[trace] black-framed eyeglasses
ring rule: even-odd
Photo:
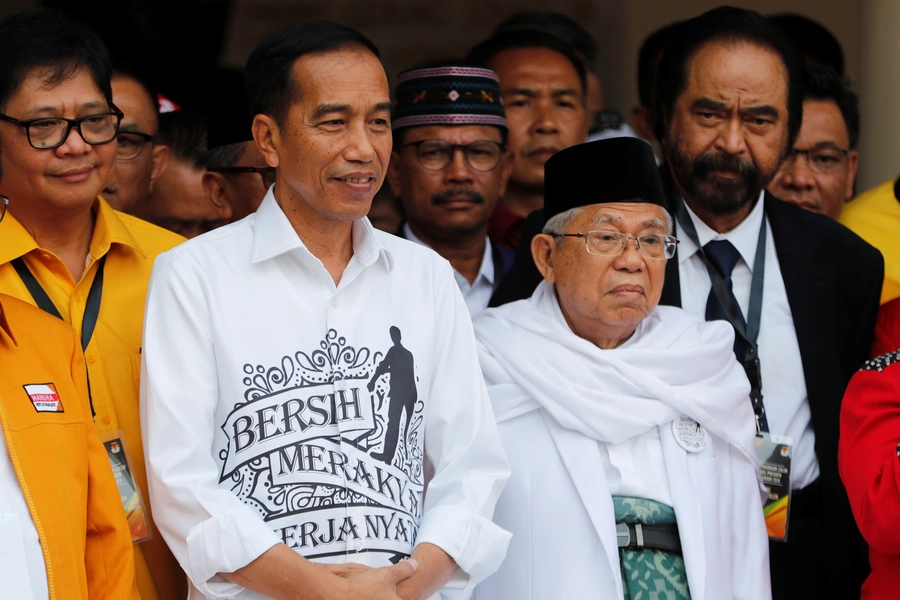
[[[251,173],[258,173],[261,177],[264,189],[267,190],[275,183],[276,176],[275,174],[276,168],[271,166],[266,165],[264,166],[238,166],[224,167],[213,170],[216,172],[236,174]]]
[[[433,171],[440,171],[444,169],[450,164],[457,149],[463,151],[465,161],[469,168],[477,172],[490,172],[498,166],[503,156],[505,149],[501,143],[488,140],[480,140],[467,144],[452,144],[444,140],[436,139],[430,139],[409,143],[401,146],[397,149],[402,150],[408,147],[415,147],[418,160],[425,169]]]
[[[576,237],[584,239],[588,253],[603,256],[619,256],[624,252],[629,239],[635,240],[637,249],[644,258],[655,260],[671,259],[674,255],[679,240],[672,236],[661,234],[645,234],[634,237],[618,231],[600,230],[594,230],[584,233],[574,233],[550,234],[559,237]]]
[[[0,221],[2,221],[6,214],[9,202],[9,198],[0,194]]]
[[[154,142],[154,136],[142,132],[132,131],[119,131],[117,134],[117,158],[120,160],[131,160],[140,155],[147,144]]]
[[[76,119],[68,119],[59,117],[24,120],[19,120],[4,114],[0,114],[0,119],[25,128],[29,144],[36,149],[54,149],[64,144],[73,128],[77,129],[85,143],[92,145],[101,145],[113,141],[116,137],[123,113],[112,104],[112,110],[108,112],[93,114]]]
[[[839,169],[849,154],[850,150],[836,147],[824,147],[804,150],[792,149],[786,156],[782,165],[782,168],[788,169],[792,167],[798,155],[803,155],[809,168],[814,172],[821,174],[830,174]]]

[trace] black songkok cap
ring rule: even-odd
[[[642,140],[631,137],[620,137],[601,140],[569,147],[553,155],[545,164],[544,201],[544,211],[545,223],[554,216],[573,208],[595,204],[624,202],[653,204],[668,209],[653,151],[650,145]]]
[[[396,100],[392,117],[392,127],[394,131],[407,127],[429,125],[490,125],[509,129],[501,96],[498,76],[494,71],[485,68],[464,66],[447,66],[443,67],[408,70],[400,74],[396,91]]]
[[[243,75],[239,71],[222,70],[212,73],[206,92],[207,98],[206,111],[209,119],[208,126],[208,145],[209,149],[253,140],[251,128],[252,122],[244,89]]]

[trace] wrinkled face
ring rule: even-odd
[[[411,128],[404,133],[402,146],[394,150],[389,170],[389,178],[393,194],[402,200],[409,224],[418,235],[420,231],[430,238],[447,239],[483,232],[500,196],[504,193],[513,162],[512,155],[506,154],[492,171],[478,172],[469,166],[461,149],[455,151],[451,161],[442,171],[427,170],[418,159],[416,147],[408,145],[423,140],[442,140],[452,144],[466,145],[479,141],[502,143],[501,131],[494,126],[478,125],[456,126],[427,126]]]
[[[154,162],[154,144],[150,142],[143,142],[143,148],[137,157],[127,160],[117,160],[114,176],[101,194],[115,209],[130,213],[136,205],[144,201],[151,190]],[[120,127],[119,132],[136,132],[156,136],[158,132],[158,118],[156,108],[141,85],[133,79],[125,77],[114,77],[112,81],[113,101],[124,114]]]
[[[232,212],[231,221],[237,221],[257,211],[267,192],[267,188],[264,184],[262,176],[257,173],[228,173],[223,177],[226,197]],[[244,166],[249,167],[266,166],[266,162],[254,141],[248,141],[243,144],[244,148],[240,158],[233,166]]]
[[[788,137],[787,126],[787,72],[779,56],[770,50],[746,43],[726,44],[715,42],[702,47],[690,62],[685,88],[676,101],[663,144],[664,152],[675,179],[688,201],[715,215],[730,215],[757,198],[762,190],[774,176],[785,152]]]
[[[790,154],[783,163],[768,189],[775,196],[811,211],[821,213],[834,219],[839,219],[845,203],[853,197],[853,187],[858,165],[858,152],[849,148],[849,134],[840,110],[834,101],[804,101],[802,125],[794,148],[795,154]]]
[[[542,271],[546,280],[555,284],[560,305],[568,323],[575,333],[589,340],[627,337],[658,305],[664,281],[666,260],[647,259],[636,249],[635,240],[628,240],[626,249],[618,256],[602,256],[588,253],[584,239],[575,237],[555,238],[548,239],[550,246],[549,268]],[[634,237],[648,233],[667,234],[665,213],[661,207],[640,203],[611,203],[585,206],[567,228],[566,233],[583,233],[599,229],[623,232]]]
[[[225,224],[227,220],[217,210],[209,200],[202,185],[203,170],[194,168],[191,164],[172,158],[163,173],[158,179],[150,196],[136,208],[135,215],[143,219],[188,238],[193,238]]]
[[[586,141],[590,116],[586,110],[582,85],[576,69],[565,56],[547,48],[518,48],[498,52],[489,62],[489,67],[498,73],[509,126],[509,150],[516,158],[510,182],[520,186],[542,189],[544,180],[544,165],[550,156],[563,149]]]
[[[31,212],[51,210],[77,210],[88,209],[108,182],[115,164],[116,141],[100,145],[87,145],[74,127],[62,145],[54,149],[35,149],[29,144],[25,128],[8,122],[0,122],[0,164],[3,174],[0,180],[0,194],[10,197],[10,211],[15,215],[17,208]],[[80,69],[71,77],[51,86],[46,85],[44,69],[34,69],[28,75],[2,111],[5,115],[21,120],[55,117],[73,119],[91,115],[110,112],[111,108],[87,71]]]
[[[366,216],[373,198],[383,181],[391,152],[390,97],[386,75],[380,61],[370,52],[356,46],[332,51],[306,55],[297,59],[293,68],[293,77],[300,92],[297,100],[289,107],[284,124],[272,136],[277,155],[269,158],[269,163],[279,168],[276,181],[276,197],[303,204],[300,210],[329,220],[350,221]]]

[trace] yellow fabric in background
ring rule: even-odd
[[[131,459],[135,477],[151,518],[152,540],[135,545],[135,576],[143,600],[165,600],[185,598],[187,594],[185,576],[153,523],[148,491],[139,415],[140,354],[145,301],[150,273],[156,256],[182,242],[182,237],[131,216],[114,210],[99,196],[94,206],[95,219],[88,266],[79,282],[74,281],[65,265],[54,254],[40,249],[34,239],[9,212],[0,224],[0,292],[36,305],[34,300],[10,262],[20,256],[55,305],[63,319],[74,327],[80,339],[86,299],[97,270],[97,260],[106,255],[100,312],[92,338],[84,354],[89,376],[96,428],[102,437],[121,429]]]
[[[894,186],[896,180],[891,180],[863,193],[846,205],[839,221],[881,252],[885,263],[885,277],[881,300],[882,304],[900,296],[900,202],[895,196]]]

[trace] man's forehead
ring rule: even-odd
[[[833,100],[808,100],[803,103],[803,119],[799,135],[795,146],[807,149],[819,146],[834,145],[844,149],[849,145],[849,135],[845,121],[839,108]]]
[[[589,205],[582,213],[584,219],[592,223],[609,223],[617,225],[636,225],[650,227],[658,226],[658,221],[665,221],[665,214],[661,206],[645,202],[618,202]]]
[[[489,66],[498,73],[502,87],[516,87],[521,84],[535,86],[545,83],[576,85],[580,88],[580,79],[576,68],[566,56],[550,48],[536,47],[529,48],[513,48],[502,50],[489,60]]]
[[[480,140],[486,140],[498,142],[502,142],[502,134],[497,127],[490,125],[470,125],[431,125],[408,128],[404,140],[407,143],[430,139],[439,139],[454,143],[468,143]]]
[[[370,50],[357,46],[350,46],[327,51],[310,53],[298,57],[293,64],[291,75],[301,101],[308,97],[312,103],[329,103],[343,88],[342,84],[355,83],[366,92],[367,100],[369,96],[379,96],[371,103],[376,104],[390,100],[390,91],[386,73],[379,59]]]
[[[112,82],[113,101],[123,113],[122,130],[127,131],[136,128],[146,133],[154,133],[158,123],[158,114],[156,105],[152,103],[147,92],[140,83],[130,78],[115,77]],[[146,131],[153,128],[154,131]]]
[[[787,68],[779,55],[771,49],[748,41],[714,41],[701,46],[689,60],[685,88],[681,96],[685,97],[685,92],[690,92],[691,96],[705,95],[714,100],[730,100],[737,94],[745,101],[767,101],[776,99],[785,104],[788,85]]]
[[[66,73],[60,78],[53,77],[57,71],[44,67],[36,67],[31,69],[10,97],[4,109],[14,106],[20,111],[26,111],[30,115],[39,116],[43,113],[58,111],[62,108],[72,108],[76,110],[88,110],[96,108],[107,108],[107,101],[89,72],[82,68]]]

